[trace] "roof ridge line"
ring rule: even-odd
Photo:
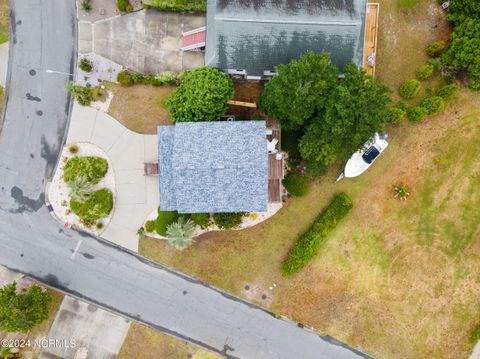
[[[216,16],[214,20],[219,20],[229,22],[239,22],[262,23],[272,23],[287,24],[310,25],[330,25],[353,26],[357,26],[362,24],[362,20],[357,20],[349,22],[341,21],[316,21],[300,20],[302,21],[296,20],[280,20],[244,18],[240,18],[226,17]]]

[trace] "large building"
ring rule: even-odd
[[[352,61],[363,67],[364,46],[367,0],[208,0],[207,11],[205,65],[215,67],[232,74],[242,75],[251,79],[257,79],[274,74],[275,66],[287,63],[309,50],[317,52],[327,51],[331,54],[332,62],[341,69],[348,63]]]

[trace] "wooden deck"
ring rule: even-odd
[[[284,177],[284,156],[279,160],[276,159],[276,153],[270,153],[268,156],[268,199],[270,203],[275,202],[282,202],[283,186],[282,181]],[[281,132],[280,128],[272,128],[272,135],[267,135],[267,139],[270,141],[275,138],[279,140],[276,146],[277,153],[281,153]]]
[[[377,37],[378,29],[379,7],[379,3],[369,3],[367,7],[366,25],[364,51],[363,67],[367,74],[375,77],[375,64],[372,66],[369,65],[368,60],[368,56],[373,54],[376,63]]]

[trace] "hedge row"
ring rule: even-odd
[[[184,12],[184,11],[193,12],[206,12],[206,0],[143,0],[143,4],[147,6],[151,6],[163,11]]]
[[[297,272],[307,264],[316,254],[321,246],[325,241],[332,230],[336,227],[340,220],[346,216],[353,206],[351,199],[344,193],[339,193],[330,204],[317,218],[312,226],[299,238],[287,257],[282,266],[282,272],[284,276],[288,276]]]

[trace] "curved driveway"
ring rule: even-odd
[[[192,279],[159,266],[122,249],[73,230],[64,230],[51,218],[44,204],[44,190],[46,179],[51,177],[63,140],[69,112],[69,99],[63,90],[68,76],[44,72],[48,69],[69,73],[74,70],[76,37],[75,0],[11,0],[12,21],[9,83],[5,119],[0,136],[0,263],[11,269],[25,273],[49,285],[176,336],[181,337],[230,357],[253,358],[337,358],[355,358],[361,354],[309,331],[303,330],[288,322],[276,319],[270,313]]]

